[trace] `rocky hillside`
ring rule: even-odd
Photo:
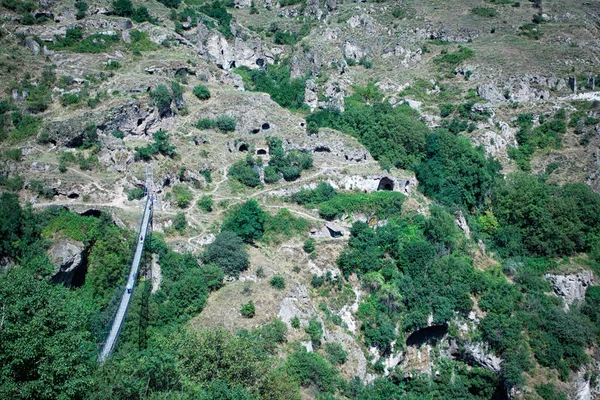
[[[2,0],[0,36],[0,214],[7,218],[19,209],[22,222],[4,222],[1,259],[5,291],[0,288],[0,300],[18,298],[18,285],[8,285],[13,270],[26,269],[49,292],[68,286],[76,303],[89,304],[90,323],[72,329],[90,333],[90,348],[99,345],[114,299],[127,258],[126,238],[118,245],[107,239],[115,228],[123,238],[140,223],[147,170],[151,167],[159,201],[154,211],[153,237],[139,291],[111,369],[96,366],[90,353],[68,364],[89,366],[83,390],[48,383],[65,375],[23,374],[14,348],[0,346],[0,359],[9,364],[0,392],[11,398],[140,397],[261,398],[377,399],[382,398],[591,399],[600,397],[599,321],[600,217],[600,2],[483,0],[339,2],[335,0],[117,1]],[[219,346],[242,366],[213,361],[208,349]],[[29,246],[49,264],[44,270],[22,252]],[[26,341],[17,330],[3,338],[0,323],[0,342]],[[166,362],[164,382],[147,365]],[[19,312],[10,312],[11,326],[18,327]],[[119,254],[112,262],[97,255],[105,252]],[[132,376],[125,386],[119,385],[120,376]],[[129,374],[141,359],[148,364]],[[27,227],[28,214],[38,228]]]

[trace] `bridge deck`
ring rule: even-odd
[[[99,356],[99,361],[103,362],[106,358],[112,354],[120,334],[133,293],[138,272],[145,241],[151,216],[153,200],[152,196],[148,196],[145,206],[142,223],[140,229],[135,253],[128,278],[126,287],[123,293],[119,306],[109,333]],[[127,287],[132,287],[131,293],[128,292]]]

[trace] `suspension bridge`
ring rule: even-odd
[[[147,235],[151,231],[152,223],[153,203],[157,200],[154,189],[153,172],[152,166],[146,168],[146,181],[145,185],[146,193],[146,199],[142,221],[139,231],[136,247],[129,274],[127,279],[127,283],[122,295],[119,305],[114,317],[111,328],[101,350],[98,360],[101,363],[107,359],[113,352],[119,337],[133,294],[139,270],[142,255]]]

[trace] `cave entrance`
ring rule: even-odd
[[[342,228],[330,223],[326,224],[326,226],[329,233],[330,237],[334,238],[338,238],[343,236],[343,230]]]
[[[82,260],[81,264],[74,272],[70,283],[70,287],[74,288],[78,288],[84,286],[88,268],[88,261],[86,251],[82,255]]]
[[[260,132],[260,128],[255,128],[251,130],[251,133],[254,134],[258,134]]]
[[[72,199],[76,199],[80,197],[78,193],[74,192],[70,192],[72,193],[67,194],[67,198]]]
[[[325,152],[330,153],[331,151],[329,147],[323,146],[319,146],[314,149],[314,152]]]
[[[263,130],[267,130],[270,129],[270,124],[266,122],[267,123],[263,123],[261,127]]]
[[[394,182],[390,179],[386,177],[385,177],[380,180],[377,190],[380,191],[392,191],[394,187]]]
[[[248,145],[246,144],[241,144],[238,149],[238,151],[243,152],[248,151]]]
[[[259,155],[266,155],[268,154],[266,149],[262,148],[258,149],[257,148],[256,154]]]
[[[82,216],[89,216],[97,218],[100,218],[102,214],[102,211],[97,209],[89,209],[79,214]]]
[[[448,332],[448,326],[445,324],[441,325],[437,325],[420,329],[414,332],[408,337],[406,342],[407,346],[412,346],[419,347],[426,343],[435,344],[439,342]]]

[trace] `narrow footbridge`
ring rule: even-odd
[[[101,350],[98,360],[101,363],[107,359],[113,352],[119,337],[128,309],[136,282],[140,264],[145,242],[148,234],[151,229],[152,216],[154,199],[155,199],[152,172],[151,167],[146,173],[146,193],[147,193],[142,222],[139,229],[139,233],[136,248],[127,280],[127,284],[123,293],[110,330]]]

